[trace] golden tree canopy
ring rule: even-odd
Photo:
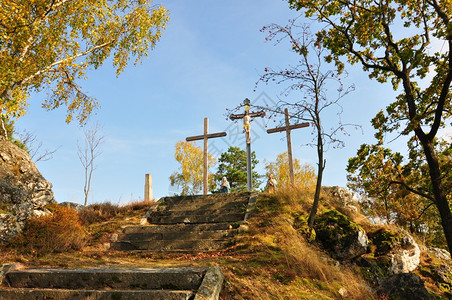
[[[286,186],[290,185],[289,164],[288,155],[287,151],[278,155],[275,162],[271,162],[266,164],[265,168],[267,172],[267,177],[269,174],[273,174],[279,186]],[[315,187],[316,181],[315,169],[311,165],[307,164],[301,165],[300,160],[295,158],[293,162],[295,185],[297,187],[305,189],[312,189]]]
[[[13,119],[25,114],[29,92],[38,92],[46,88],[51,91],[42,106],[49,110],[63,106],[67,107],[67,123],[75,117],[82,123],[98,104],[95,100],[85,94],[75,81],[85,78],[85,71],[90,68],[96,69],[104,63],[107,58],[111,57],[117,74],[121,73],[132,58],[137,62],[148,54],[148,50],[153,48],[159,39],[168,19],[168,12],[163,6],[152,6],[150,0],[2,0],[0,4],[0,113],[3,118]]]
[[[178,186],[181,190],[181,195],[196,194],[202,190],[203,182],[203,149],[190,142],[180,141],[176,143],[175,158],[180,164],[179,171],[173,173],[170,177],[171,186]],[[216,163],[216,159],[210,154],[208,154],[208,166],[211,167]],[[208,177],[209,186],[212,186],[213,182],[213,174],[209,172]]]

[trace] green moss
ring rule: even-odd
[[[11,208],[13,204],[11,203],[0,203],[0,214],[11,214]]]
[[[450,284],[444,283],[439,283],[438,286],[439,290],[443,293],[447,295],[452,296],[452,288]]]
[[[368,267],[362,267],[359,269],[363,277],[366,281],[372,285],[377,285],[379,280],[380,279],[389,275],[389,271],[390,261],[388,257],[382,257],[374,258],[367,256],[366,260],[369,265]]]
[[[303,214],[298,213],[294,215],[293,226],[301,236],[303,236],[306,240],[310,242],[314,241],[316,237],[316,233],[313,229],[308,226],[308,216]]]
[[[379,256],[387,254],[392,249],[396,247],[401,244],[403,237],[401,233],[384,228],[368,235],[369,237],[376,248],[375,251],[375,256]]]
[[[314,228],[315,228],[317,236],[316,239],[322,242],[325,248],[329,249],[333,249],[339,244],[343,247],[350,244],[356,237],[359,230],[364,231],[359,225],[354,222],[348,217],[335,210],[328,210],[315,220]]]

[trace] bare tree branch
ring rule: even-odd
[[[84,130],[84,134],[85,140],[84,147],[81,147],[77,141],[78,155],[79,159],[84,169],[84,205],[86,206],[88,201],[88,197],[91,187],[91,183],[92,175],[96,167],[94,163],[95,159],[102,153],[99,148],[104,142],[105,136],[100,133],[101,128],[98,122],[92,129],[88,129]]]

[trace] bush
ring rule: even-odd
[[[87,226],[96,223],[104,222],[120,214],[124,214],[124,208],[112,204],[108,202],[104,203],[90,205],[84,209],[79,212],[79,216],[81,221],[83,225]]]
[[[123,216],[129,213],[132,213],[139,210],[146,210],[150,208],[154,202],[139,201],[135,201],[124,206],[120,206],[112,204],[109,202],[102,203],[89,205],[85,209],[81,210],[78,214],[83,225],[88,226],[92,224],[97,223],[105,222],[115,217],[119,216]]]
[[[31,218],[27,219],[23,230],[20,234],[10,240],[9,246],[16,248],[20,252],[27,254],[32,254],[38,256],[56,252],[63,252],[71,250],[79,250],[84,247],[86,239],[86,233],[75,210],[68,207],[64,207],[54,203],[45,206],[53,213],[50,215]]]

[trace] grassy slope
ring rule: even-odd
[[[192,254],[131,253],[107,250],[105,246],[108,242],[111,235],[123,226],[139,224],[140,220],[151,204],[136,203],[120,209],[109,204],[89,207],[81,216],[89,234],[86,246],[79,251],[71,251],[59,253],[53,253],[41,256],[34,254],[23,254],[17,249],[0,249],[0,263],[20,262],[28,267],[58,267],[67,268],[112,267],[118,268],[133,267],[205,266],[220,265],[225,275],[226,280],[221,295],[221,299],[375,299],[357,269],[352,266],[340,265],[331,259],[313,244],[306,242],[304,236],[310,233],[303,227],[295,229],[293,225],[294,215],[300,219],[307,215],[312,195],[298,191],[285,191],[275,195],[264,194],[260,195],[256,211],[249,220],[249,232],[243,234],[237,238],[237,244],[233,247],[220,252]]]

